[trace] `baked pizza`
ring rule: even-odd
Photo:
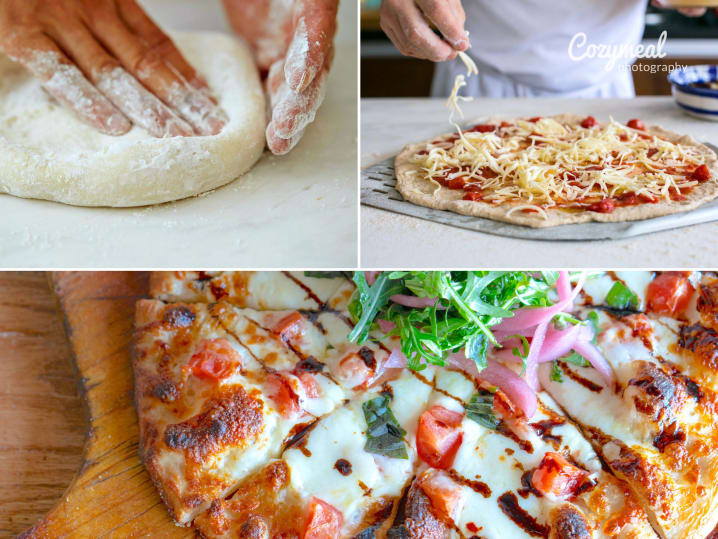
[[[538,537],[706,538],[718,524],[718,278],[710,272],[601,272],[588,275],[568,272],[395,271],[391,272],[158,272],[151,279],[151,298],[137,302],[134,362],[142,460],[177,525],[192,526],[205,538],[475,538]]]
[[[405,199],[419,205],[533,227],[545,227],[571,223],[639,220],[690,210],[718,196],[718,157],[710,148],[689,136],[670,132],[658,126],[647,126],[639,119],[632,119],[624,124],[611,119],[603,124],[591,116],[563,114],[551,117],[490,119],[466,129],[440,136],[428,142],[407,146],[395,159],[397,188]]]

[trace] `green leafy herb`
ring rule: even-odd
[[[573,350],[570,354],[560,359],[566,362],[580,367],[587,367],[591,365],[585,358],[574,351]]]
[[[623,310],[637,310],[639,303],[637,296],[632,291],[619,281],[616,281],[606,296],[606,303],[613,308]]]
[[[551,380],[559,383],[563,383],[563,373],[558,363],[558,360],[554,360],[552,363],[550,375]]]
[[[593,344],[596,344],[597,338],[600,331],[598,313],[595,311],[590,311],[587,315],[587,319],[591,324],[593,328],[594,332],[594,336],[592,340]]]
[[[444,365],[448,355],[462,350],[482,370],[486,365],[486,353],[490,344],[497,344],[490,328],[513,314],[514,309],[527,306],[547,306],[553,304],[547,294],[555,283],[554,272],[452,271],[382,271],[371,286],[367,282],[363,272],[355,272],[354,281],[357,287],[348,307],[356,326],[349,335],[349,341],[361,343],[368,339],[377,318],[394,323],[395,327],[391,334],[400,337],[402,349],[410,369],[419,370],[429,364]],[[436,303],[423,308],[411,308],[389,301],[394,294],[412,295],[422,298],[437,298]]]
[[[367,425],[367,441],[364,448],[366,452],[378,454],[393,458],[409,459],[403,438],[407,433],[399,424],[389,406],[390,399],[386,394],[362,403],[362,407]]]
[[[469,402],[465,405],[466,417],[472,420],[486,428],[494,430],[497,428],[500,422],[493,413],[493,404],[494,394],[486,390],[481,390],[472,396]]]
[[[352,279],[352,272],[348,271],[304,271],[304,277],[323,278],[338,278],[343,277],[348,279]]]

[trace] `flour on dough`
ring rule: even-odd
[[[185,33],[171,36],[187,59],[206,79],[230,120],[218,135],[156,139],[137,126],[121,137],[106,136],[83,123],[48,96],[37,81],[22,68],[0,55],[0,192],[27,198],[38,198],[85,206],[137,206],[165,202],[199,194],[230,182],[249,169],[260,156],[264,148],[265,104],[259,77],[250,53],[243,43],[225,34],[217,33]]]

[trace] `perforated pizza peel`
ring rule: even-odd
[[[396,189],[396,179],[394,167],[394,156],[361,171],[361,202],[365,205],[465,229],[497,235],[524,239],[547,240],[600,240],[625,238],[718,220],[718,198],[691,211],[638,221],[630,221],[614,223],[603,223],[595,222],[563,225],[545,228],[534,228],[495,221],[490,219],[462,215],[446,210],[431,209],[406,201]],[[705,144],[718,153],[718,147],[709,143]]]

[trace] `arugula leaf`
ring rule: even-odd
[[[480,370],[481,370],[487,367],[487,360],[486,356],[488,345],[488,340],[484,334],[480,333],[476,333],[467,340],[465,347],[465,356],[475,362]]]
[[[591,343],[596,344],[597,342],[597,337],[600,330],[598,313],[594,311],[590,311],[587,315],[587,319],[591,324],[593,328],[594,332],[594,336]]]
[[[348,271],[303,271],[305,277],[322,278],[336,278],[343,277],[352,280],[352,272]]]
[[[494,394],[486,390],[481,390],[474,394],[465,406],[466,413],[466,417],[489,429],[495,430],[498,426],[500,422],[493,413],[493,404]]]
[[[585,358],[572,350],[570,354],[561,358],[562,360],[577,366],[586,367],[590,366],[590,364]]]
[[[367,340],[371,325],[380,309],[386,305],[390,296],[401,293],[404,287],[398,281],[390,280],[388,275],[384,272],[378,275],[374,283],[369,287],[363,272],[357,271],[354,275],[354,281],[357,286],[349,306],[349,312],[358,320],[347,340],[361,344]]]
[[[363,449],[370,453],[379,454],[393,458],[408,459],[408,455],[403,438],[407,433],[399,424],[389,406],[390,399],[386,394],[367,401],[362,404],[363,413],[368,427],[366,433],[367,441]]]
[[[606,296],[606,303],[612,308],[624,310],[629,308],[635,310],[638,308],[639,302],[637,296],[632,291],[619,281],[616,281]]]
[[[563,383],[563,373],[558,363],[558,360],[554,360],[552,363],[550,375],[551,380],[559,383]]]
[[[559,277],[559,272],[557,271],[541,271],[544,280],[547,284],[552,285],[556,283]]]

